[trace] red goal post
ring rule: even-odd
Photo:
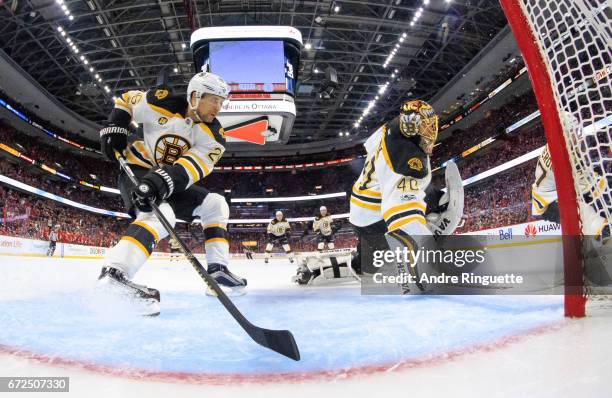
[[[609,141],[610,137],[609,121],[612,104],[610,90],[612,9],[607,0],[500,0],[501,4],[525,61],[537,100],[553,164],[563,233],[563,245],[565,292],[565,316],[584,317],[586,300],[584,281],[581,238],[582,233],[580,204],[593,207],[610,221],[609,207],[610,193],[609,181],[610,151]],[[597,193],[588,203],[584,197],[584,175],[593,176],[602,168],[599,184],[595,182]],[[598,136],[601,125],[608,137],[607,145],[599,145]],[[588,177],[589,184],[593,185],[593,178]]]

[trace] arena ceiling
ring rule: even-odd
[[[170,73],[170,82],[178,92],[186,90],[186,83],[194,71],[189,44],[191,31],[200,27],[242,25],[290,25],[300,30],[304,41],[312,47],[302,50],[299,77],[305,90],[299,90],[296,101],[298,115],[289,143],[304,143],[337,137],[342,132],[356,133],[374,126],[397,111],[400,102],[407,97],[430,98],[459,72],[507,23],[497,0],[242,0],[118,1],[84,0],[59,1],[49,0],[0,0],[0,47],[42,86],[69,108],[99,124],[106,119],[112,106],[112,95],[131,89],[142,89],[155,84],[159,71],[165,67]],[[325,77],[324,70],[331,66],[337,71],[338,85],[330,99],[316,95]],[[385,82],[392,80],[392,84],[357,128],[354,124]],[[399,47],[387,67],[382,66],[398,43]]]

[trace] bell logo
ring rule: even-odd
[[[524,232],[525,236],[529,237],[533,237],[536,236],[537,232],[537,231],[534,225],[530,224],[528,224],[525,228]]]

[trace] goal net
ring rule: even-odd
[[[589,281],[585,279],[585,240],[607,232],[606,227],[612,220],[612,158],[611,145],[612,101],[611,88],[612,60],[612,7],[609,0],[500,0],[527,65],[540,110],[554,169],[564,241],[565,309],[566,316],[584,316]],[[602,256],[603,261],[612,261],[612,256]]]

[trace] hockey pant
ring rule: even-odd
[[[185,191],[173,195],[159,205],[159,209],[173,227],[177,218],[190,222],[200,217],[204,231],[206,258],[208,264],[215,263],[228,266],[229,260],[229,236],[227,230],[227,224],[229,217],[229,206],[221,195],[213,193],[195,184]],[[158,242],[168,236],[168,233],[153,212],[138,212],[135,219],[117,244],[110,249],[106,257],[106,265],[122,270],[131,279],[149,257]],[[131,202],[132,183],[122,174],[119,183],[122,197],[130,214],[134,215],[136,211]],[[146,173],[146,169],[133,167],[139,178]]]

